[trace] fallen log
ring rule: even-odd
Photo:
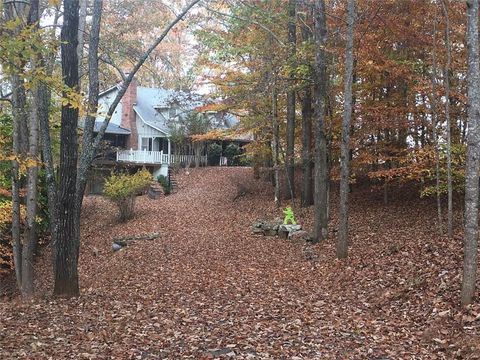
[[[153,240],[158,238],[159,236],[160,238],[160,233],[156,232],[154,233],[138,235],[123,237],[114,238],[113,241],[115,242],[120,241],[124,241],[129,242],[127,241],[144,240]]]
[[[148,240],[150,241],[156,239],[160,237],[160,233],[151,233],[149,234],[138,235],[123,237],[118,237],[113,239],[113,243],[112,247],[113,251],[117,251],[126,246],[131,242],[142,240]]]

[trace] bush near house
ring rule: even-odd
[[[208,165],[213,166],[219,165],[221,154],[222,156],[222,146],[216,143],[212,143],[208,145],[207,152]]]
[[[158,183],[162,186],[163,190],[165,195],[169,195],[171,192],[171,185],[167,177],[163,175],[159,175],[157,178]]]
[[[123,223],[134,216],[134,208],[136,196],[144,192],[151,181],[151,176],[150,172],[144,169],[132,175],[124,173],[118,174],[112,174],[107,180],[104,187],[104,195],[116,204],[119,210],[119,220]]]
[[[224,155],[227,159],[229,167],[230,166],[237,166],[240,164],[240,160],[239,156],[241,155],[241,151],[239,146],[237,144],[231,143],[226,148],[224,152]]]

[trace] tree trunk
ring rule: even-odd
[[[21,207],[20,190],[22,186],[22,181],[20,171],[20,162],[25,160],[28,150],[28,131],[27,127],[28,119],[26,93],[23,80],[20,75],[21,69],[15,69],[16,71],[11,75],[12,95],[13,136],[13,155],[17,157],[12,162],[12,246],[16,279],[18,288],[22,293],[22,280],[23,276],[22,271],[23,248],[21,240]],[[5,5],[5,20],[12,21],[18,18],[22,19],[21,25],[25,23],[27,13],[25,4],[19,3],[10,3]],[[19,35],[21,24],[12,30],[12,36]]]
[[[85,119],[84,128],[84,132],[82,142],[82,149],[86,149],[90,147],[93,141],[93,133],[97,110],[98,110],[99,87],[98,54],[98,50],[100,38],[100,29],[103,4],[103,0],[94,0],[93,8],[92,21],[89,40],[88,67],[89,86],[88,97],[88,114]],[[82,204],[88,177],[89,167],[84,161],[80,161],[76,182],[75,213],[75,237],[79,243],[80,235],[80,221]],[[80,6],[80,12],[83,10]]]
[[[315,0],[315,29],[314,33],[316,53],[315,54],[315,85],[314,89],[315,101],[315,115],[316,133],[315,146],[316,150],[315,157],[315,188],[314,201],[315,207],[314,230],[314,241],[318,242],[327,238],[328,232],[328,202],[327,153],[325,125],[326,80],[327,82],[326,69],[326,60],[325,47],[327,38],[327,34],[325,12],[325,5],[324,0]]]
[[[55,248],[55,282],[54,291],[55,295],[75,296],[79,295],[78,272],[77,266],[78,260],[79,240],[76,236],[76,220],[75,207],[77,172],[77,130],[79,109],[68,104],[61,107],[61,130],[60,157],[58,203],[58,224]],[[61,45],[62,73],[65,85],[74,92],[78,91],[78,55],[77,51],[78,39],[79,4],[77,0],[64,0],[64,17],[61,34]],[[63,96],[68,98],[68,93],[64,92]]]
[[[290,188],[288,193],[293,198],[295,195],[294,174],[295,176],[294,157],[295,133],[295,113],[296,97],[294,87],[295,75],[293,69],[290,69],[287,92],[287,137],[286,154],[287,176],[287,186]],[[294,65],[294,59],[296,51],[296,0],[289,0],[288,5],[288,55],[292,68]]]
[[[302,100],[302,190],[301,207],[307,207],[313,204],[312,173],[313,166],[311,150],[312,150],[312,119],[313,115],[312,102],[312,94],[311,85],[307,84],[304,92],[304,96]],[[304,42],[310,42],[312,37],[312,31],[306,24],[308,14],[303,21],[302,32],[302,38]],[[311,12],[307,13],[311,16]]]
[[[312,94],[310,86],[308,86],[305,91],[302,101],[302,203],[301,201],[302,207],[307,207],[313,204],[312,177],[312,161],[311,157],[312,133],[312,119],[313,115],[312,102]]]
[[[201,147],[201,142],[197,142],[199,141],[195,142],[194,143],[193,148],[194,146],[195,162],[195,166],[197,169],[200,165]]]
[[[26,125],[28,121],[26,98],[25,90],[23,82],[19,76],[15,74],[12,77],[12,85],[13,91],[12,95],[13,131],[13,154],[21,159],[26,157],[27,150],[27,140],[23,125]],[[21,183],[19,165],[19,160],[12,160],[12,243],[15,271],[18,288],[22,292],[22,255],[21,228],[20,193]]]
[[[280,196],[280,190],[279,167],[279,134],[278,111],[278,106],[276,84],[276,80],[274,80],[272,87],[272,153],[274,173],[274,201],[276,206],[280,207],[281,203]]]
[[[81,83],[83,75],[82,59],[84,50],[85,32],[86,23],[87,9],[87,4],[88,0],[79,0],[79,17],[78,40],[77,51],[79,70],[79,88],[81,87]]]
[[[437,13],[435,7],[435,14],[433,32],[432,68],[431,82],[432,84],[432,93],[430,102],[431,104],[432,131],[435,153],[435,163],[436,191],[437,213],[437,217],[439,233],[443,237],[443,226],[440,184],[440,157],[438,139],[438,128],[437,97],[436,90],[437,80],[436,78],[437,74],[436,51],[436,31]]]
[[[168,26],[140,58],[123,83],[108,110],[104,120],[97,134],[89,146],[83,148],[77,175],[77,137],[78,109],[73,109],[68,106],[62,107],[59,183],[58,191],[54,188],[55,180],[53,166],[47,166],[47,176],[49,192],[49,207],[55,205],[56,216],[53,224],[52,240],[55,244],[54,252],[55,294],[59,295],[74,296],[79,294],[77,265],[79,248],[79,238],[80,210],[76,211],[75,208],[81,209],[81,204],[84,194],[86,178],[95,154],[99,147],[111,117],[133,78],[148,57],[163,40],[177,23],[181,21],[190,9],[201,0],[193,0],[184,9]],[[64,22],[62,28],[62,67],[63,77],[66,85],[74,90],[78,90],[78,60],[77,55],[78,23],[79,17],[78,10],[78,0],[64,0]],[[41,133],[44,157],[47,163],[53,164],[51,155],[52,151],[47,119],[46,127],[41,121]],[[102,1],[96,5],[101,7]]]
[[[479,87],[480,79],[480,67],[478,34],[478,12],[479,4],[478,0],[469,0],[467,3],[467,41],[468,63],[467,88],[468,96],[468,113],[467,157],[466,172],[465,199],[465,212],[464,216],[465,222],[464,258],[462,288],[461,293],[461,301],[462,305],[472,303],[475,292],[477,265],[478,217],[479,174],[480,166],[480,91]]]
[[[339,218],[339,232],[336,252],[339,259],[348,257],[348,202],[350,169],[349,168],[350,146],[350,132],[353,103],[352,93],[353,79],[353,58],[355,11],[355,0],[348,0],[347,7],[347,39],[345,53],[345,69],[344,108],[342,130],[341,155],[340,195]]]
[[[82,149],[88,149],[91,145],[93,141],[95,119],[98,108],[99,88],[98,59],[98,50],[100,38],[100,28],[103,4],[103,0],[94,0],[93,9],[92,22],[90,32],[89,46],[88,63],[89,88],[88,95],[88,114],[85,119],[84,129],[84,133],[82,141]],[[81,161],[78,173],[77,182],[77,193],[76,197],[77,211],[77,217],[80,218],[80,212],[83,200],[83,196],[87,182],[88,166],[84,161]]]
[[[22,296],[29,296],[33,294],[34,290],[33,284],[34,276],[34,269],[33,265],[34,259],[34,252],[37,242],[37,230],[36,226],[37,208],[38,158],[38,123],[42,110],[42,102],[44,101],[40,96],[43,95],[36,90],[40,84],[37,84],[33,90],[33,103],[34,107],[30,113],[28,124],[29,138],[28,137],[29,148],[28,155],[29,159],[37,162],[34,166],[29,167],[27,171],[27,180],[26,211],[27,215],[24,236],[22,256]],[[30,5],[28,20],[28,25],[35,25],[35,30],[38,31],[39,11],[39,0],[33,0]],[[32,59],[32,67],[38,67],[37,58]]]
[[[446,64],[444,70],[445,98],[445,113],[447,129],[447,179],[448,201],[448,221],[447,232],[450,239],[453,235],[453,199],[452,176],[451,142],[451,132],[450,103],[450,89],[449,76],[451,64],[451,47],[449,35],[450,30],[449,27],[449,22],[448,7],[444,0],[442,3],[446,22],[445,33],[445,40],[447,56]]]
[[[34,290],[33,285],[33,260],[34,250],[36,246],[37,238],[36,220],[37,212],[37,192],[38,170],[38,165],[28,167],[27,176],[27,186],[26,207],[27,213],[26,226],[24,234],[23,250],[22,255],[22,295],[27,296],[32,295]],[[33,160],[37,161],[38,153],[38,114],[35,103],[35,108],[31,113],[29,124],[29,150],[28,157]],[[40,99],[34,98],[34,103]]]

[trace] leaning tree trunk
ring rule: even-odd
[[[58,295],[75,296],[79,294],[78,272],[77,268],[79,245],[79,240],[75,235],[76,216],[74,211],[75,207],[77,172],[77,130],[79,109],[68,104],[61,107],[61,134],[58,203],[58,224],[55,248],[55,280],[54,293]],[[64,0],[64,17],[61,34],[61,47],[62,73],[65,85],[70,91],[78,92],[78,56],[77,52],[79,11],[78,0]],[[68,93],[64,92],[63,97],[69,98]]]
[[[345,70],[344,107],[342,126],[341,158],[340,193],[339,220],[339,232],[336,252],[338,258],[346,258],[348,254],[348,206],[349,180],[350,134],[351,122],[353,103],[352,91],[353,81],[353,57],[354,35],[355,11],[355,0],[348,0],[347,7],[347,39],[345,53]]]
[[[79,24],[78,33],[77,38],[78,36],[77,53],[78,58],[79,78],[79,87],[80,89],[84,71],[83,70],[82,62],[84,46],[85,38],[85,32],[87,12],[87,4],[88,0],[79,0]]]
[[[103,0],[94,0],[92,22],[90,30],[88,62],[89,91],[88,94],[88,114],[85,119],[84,129],[84,133],[82,141],[82,149],[88,149],[93,141],[94,127],[96,115],[98,109],[99,87],[98,54],[98,50],[100,38],[100,29],[103,4]],[[87,182],[88,170],[88,166],[83,160],[80,164],[77,176],[75,208],[75,216],[76,220],[75,227],[75,238],[80,239],[80,220],[83,197]]]
[[[479,0],[469,0],[467,3],[467,35],[468,69],[467,77],[468,105],[467,111],[468,120],[467,155],[466,174],[465,197],[465,231],[463,276],[461,296],[461,303],[464,305],[472,303],[475,292],[475,288],[477,267],[478,217],[478,208],[480,157],[480,91],[479,87],[480,79],[480,67],[478,34],[478,18]]]
[[[295,97],[294,80],[295,75],[293,70],[291,70],[289,76],[287,92],[287,142],[286,149],[287,185],[289,189],[288,193],[293,199],[295,194],[294,175],[295,171],[294,162],[295,125],[295,106],[296,101]],[[288,33],[289,59],[293,64],[296,51],[296,0],[289,0],[288,5]]]
[[[315,156],[315,180],[314,203],[315,207],[314,228],[314,241],[317,242],[326,239],[328,234],[328,190],[327,147],[325,129],[326,81],[327,83],[326,66],[326,57],[325,48],[327,37],[327,33],[324,0],[315,0],[315,26],[314,35],[316,48],[315,59],[315,82],[314,86],[315,104],[315,131],[316,135],[315,144],[316,151]]]

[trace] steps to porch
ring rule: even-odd
[[[169,167],[168,172],[168,180],[170,185],[171,193],[176,193],[178,190],[178,183],[176,177],[175,177],[173,169]]]
[[[147,192],[148,197],[151,199],[156,199],[160,198],[163,194],[163,190],[161,186],[158,182],[152,182]]]

